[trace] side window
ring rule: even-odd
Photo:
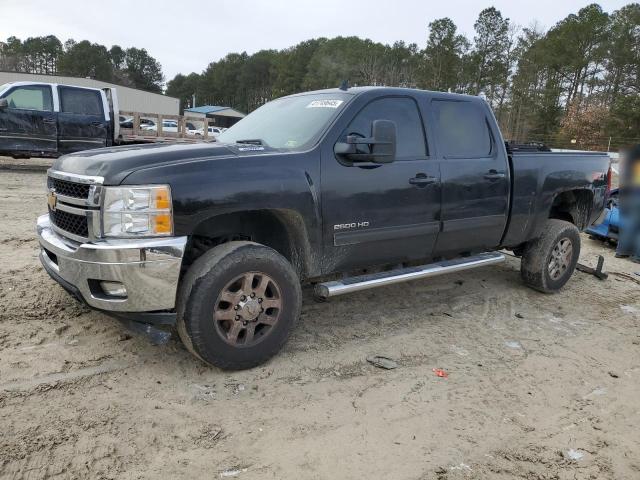
[[[75,88],[59,87],[60,101],[61,112],[68,113],[90,115],[103,115],[102,100],[100,93],[97,91],[78,89]]]
[[[390,120],[396,124],[397,140],[396,155],[397,159],[412,159],[424,157],[427,153],[422,122],[416,103],[413,99],[406,97],[390,97],[372,101],[359,112],[344,132],[344,136],[349,135],[355,135],[363,137],[370,137],[373,120]]]
[[[17,87],[10,91],[4,98],[8,99],[8,108],[43,111],[53,111],[53,106],[51,88],[47,86],[39,85],[32,85],[30,86],[23,86]]]
[[[476,158],[490,156],[492,149],[491,136],[484,111],[472,102],[463,101],[434,100],[431,105],[435,120],[435,131],[442,155],[446,157],[457,157]]]

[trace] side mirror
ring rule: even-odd
[[[0,109],[8,108],[8,100],[5,98],[0,98]]]
[[[371,133],[371,137],[365,138],[353,135],[347,136],[346,142],[337,142],[334,148],[335,154],[355,163],[358,162],[369,162],[381,164],[393,162],[395,160],[396,148],[396,126],[394,122],[387,120],[376,120],[372,122]],[[359,145],[364,145],[366,148],[358,148]]]

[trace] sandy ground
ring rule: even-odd
[[[175,338],[163,346],[153,346],[144,338],[128,334],[118,321],[83,308],[45,275],[38,262],[34,228],[35,216],[45,210],[44,174],[0,171],[0,479],[74,478],[402,479],[640,479],[640,286],[635,280],[639,265],[613,258],[613,250],[584,236],[582,261],[593,263],[596,254],[605,254],[607,270],[631,276],[612,275],[606,283],[579,272],[561,294],[546,296],[524,287],[519,280],[519,261],[511,258],[500,266],[355,294],[320,304],[306,292],[301,320],[283,352],[263,367],[239,373],[220,372],[194,359]],[[369,366],[365,357],[376,354],[390,356],[401,365],[388,371]],[[444,368],[450,377],[438,378],[432,369]]]

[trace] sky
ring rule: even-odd
[[[0,41],[12,36],[24,39],[30,36],[55,35],[63,42],[70,38],[100,43],[108,47],[116,43],[124,48],[133,46],[145,49],[161,63],[167,81],[179,73],[202,72],[210,62],[219,60],[228,53],[246,51],[250,54],[262,49],[282,49],[311,38],[343,36],[357,36],[384,43],[392,43],[397,40],[418,44],[421,49],[426,43],[428,24],[436,18],[450,17],[469,38],[473,38],[473,25],[480,11],[493,5],[517,25],[528,26],[536,22],[542,27],[549,28],[566,16],[591,3],[587,0],[446,0],[377,0],[217,0],[213,1],[119,0],[100,1],[58,0],[0,0]],[[605,11],[611,12],[633,1],[605,0],[599,2]]]

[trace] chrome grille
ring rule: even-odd
[[[72,182],[50,177],[48,179],[48,187],[54,190],[57,194],[70,197],[82,199],[88,199],[91,185]]]
[[[82,175],[58,171],[51,169],[48,174],[47,185],[49,193],[48,202],[49,217],[53,227],[58,233],[72,240],[82,242],[90,241],[100,237],[100,212],[99,207],[103,181],[102,177]]]
[[[59,209],[53,210],[49,209],[49,216],[52,223],[59,228],[74,235],[87,238],[89,237],[88,220],[87,216],[81,215],[76,215]]]

